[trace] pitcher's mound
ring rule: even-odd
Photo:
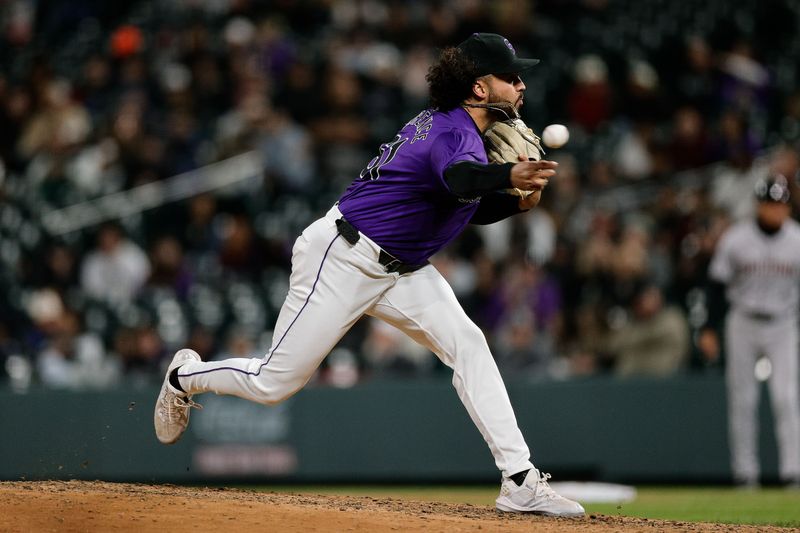
[[[7,532],[130,532],[201,531],[211,533],[234,531],[238,533],[261,532],[361,531],[366,532],[417,531],[421,532],[500,531],[538,532],[607,531],[780,531],[776,528],[669,522],[597,515],[579,519],[563,519],[524,515],[500,514],[490,507],[444,503],[419,502],[382,498],[265,493],[243,490],[77,481],[0,482],[0,531]]]

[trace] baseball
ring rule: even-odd
[[[569,138],[569,132],[566,126],[559,124],[552,124],[543,129],[542,138],[545,145],[551,148],[559,148],[568,142]]]

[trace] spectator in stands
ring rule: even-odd
[[[190,262],[197,263],[203,260],[202,258],[213,255],[219,247],[220,237],[214,227],[214,221],[218,214],[218,201],[214,195],[206,193],[194,196],[186,202],[184,219],[179,222],[179,228],[174,231],[180,232],[180,240],[189,257]]]
[[[555,223],[557,235],[573,240],[584,233],[584,227],[576,228],[581,222],[579,217],[574,217],[574,212],[581,202],[584,189],[581,185],[581,179],[578,169],[578,162],[572,154],[554,154],[553,159],[559,162],[559,177],[548,190],[548,195],[542,201],[539,208],[545,208]]]
[[[193,279],[192,273],[185,263],[182,247],[175,237],[168,235],[158,238],[154,243],[150,252],[151,271],[146,283],[147,287],[169,291],[175,298],[186,301]]]
[[[79,286],[78,265],[77,251],[62,242],[55,242],[41,247],[40,252],[43,261],[30,264],[26,269],[26,282],[32,286],[41,287],[51,287],[63,297],[72,290]]]
[[[492,346],[494,332],[498,329],[504,306],[502,291],[500,289],[500,278],[498,273],[499,267],[484,251],[475,254],[473,261],[475,268],[475,278],[474,283],[470,290],[460,298],[466,312],[482,330]]]
[[[255,339],[248,333],[247,328],[234,324],[228,330],[226,335],[225,344],[221,351],[212,358],[218,360],[222,360],[235,357],[257,357],[260,353],[259,349],[255,342]]]
[[[81,285],[86,294],[93,298],[115,304],[130,302],[145,283],[151,271],[150,263],[146,255],[139,246],[125,236],[120,226],[112,222],[102,225],[97,234],[96,246],[85,258],[81,266]]]
[[[612,116],[613,108],[613,91],[608,79],[608,68],[604,60],[599,56],[591,54],[580,57],[576,62],[574,69],[574,78],[575,82],[568,97],[569,114],[571,121],[580,126],[587,132],[592,133],[607,122]]]
[[[18,142],[30,119],[33,107],[32,95],[22,87],[9,84],[6,79],[0,77],[0,158],[8,169],[18,171],[22,169],[26,160],[25,156],[17,151]]]
[[[125,177],[124,184],[127,189],[142,181],[141,174],[147,174],[152,175],[155,169],[141,161],[141,149],[145,146],[144,139],[146,133],[145,116],[148,109],[148,102],[144,91],[129,91],[121,94],[111,121],[110,128],[111,137],[118,150],[118,155]]]
[[[783,109],[780,127],[780,131],[782,138],[788,141],[796,142],[800,140],[800,88],[788,95],[783,103]]]
[[[549,367],[555,356],[552,336],[545,336],[537,323],[535,315],[527,307],[520,307],[514,309],[505,316],[501,326],[494,336],[495,341],[493,345],[498,367],[502,374],[508,379],[541,379],[547,377]]]
[[[30,327],[25,333],[25,342],[35,354],[42,350],[48,343],[48,339],[56,335],[59,329],[65,308],[61,295],[51,288],[42,288],[31,291],[26,297],[24,304],[25,311]]]
[[[213,330],[207,327],[201,325],[197,325],[192,328],[186,342],[186,346],[196,351],[204,350],[203,354],[213,354],[217,352],[217,338],[214,334]]]
[[[260,122],[254,141],[264,158],[265,173],[272,183],[276,193],[287,192],[297,194],[305,194],[314,187],[314,158],[312,152],[312,140],[308,131],[292,120],[291,116],[281,109],[271,109],[266,112],[264,120]]]
[[[630,308],[630,318],[622,325],[608,334],[601,349],[612,358],[614,373],[621,377],[645,376],[650,377],[664,377],[673,375],[686,366],[689,352],[689,329],[683,312],[675,306],[665,305],[661,288],[651,283],[645,283],[637,290]]]
[[[709,143],[705,120],[698,109],[690,106],[684,106],[677,110],[672,119],[672,139],[668,148],[670,161],[674,170],[679,171],[703,166],[710,163]]]
[[[88,57],[83,63],[81,71],[81,78],[76,87],[76,99],[82,103],[91,116],[94,124],[106,122],[113,103],[114,96],[113,69],[109,58],[98,52]]]
[[[619,176],[628,180],[641,180],[651,177],[655,170],[653,147],[655,143],[655,128],[652,122],[636,122],[625,132],[614,150],[613,157],[614,169]]]
[[[561,311],[561,295],[557,282],[545,270],[533,263],[525,261],[519,261],[511,264],[503,275],[500,288],[503,300],[503,312],[494,334],[500,371],[521,372],[530,375],[543,375],[556,355],[555,348],[556,331]]]
[[[58,318],[44,348],[37,356],[37,371],[43,385],[53,388],[77,389],[94,388],[103,388],[115,383],[118,378],[119,369],[113,360],[107,358],[102,341],[94,334],[84,331],[78,315],[74,311],[65,309]]]
[[[575,318],[574,336],[567,339],[563,344],[562,349],[566,359],[566,369],[562,370],[564,377],[592,375],[605,372],[607,363],[600,357],[599,349],[607,329],[603,316],[605,310],[595,301],[591,300],[582,302],[574,312]]]
[[[646,224],[643,220],[634,219],[634,214],[627,214],[632,220],[626,223],[623,228],[610,259],[610,270],[614,284],[619,285],[627,284],[631,280],[643,279],[650,273],[650,262],[653,258],[650,249],[650,232]]]
[[[161,370],[161,366],[164,361],[167,350],[157,332],[152,326],[145,322],[136,326],[119,329],[114,340],[114,350],[120,359],[126,383],[137,385],[147,385],[152,383]]]
[[[71,186],[76,188],[82,199],[94,198],[121,190],[126,184],[126,179],[120,159],[120,152],[118,144],[110,137],[106,136],[95,141],[84,143],[69,160],[65,169],[65,175]],[[147,148],[148,144],[142,143],[142,149]]]
[[[547,209],[537,209],[528,214],[522,221],[527,238],[526,247],[524,254],[530,261],[537,265],[545,265],[550,263],[555,252],[557,236],[557,230],[554,219],[549,213]]]
[[[11,326],[12,320],[5,320],[9,313],[0,314],[0,352],[0,385],[8,384],[14,392],[26,392],[31,384],[33,375],[33,367],[20,340],[18,335]],[[1,304],[0,311],[6,311]]]
[[[166,175],[161,177],[173,176],[197,168],[202,162],[209,163],[213,161],[204,160],[203,148],[205,139],[202,133],[197,129],[197,122],[192,114],[182,106],[171,111],[167,120],[167,137],[163,149],[163,156],[156,159],[157,166],[163,167]]]
[[[369,153],[363,145],[369,140],[370,129],[366,118],[361,112],[360,107],[363,101],[363,84],[353,72],[333,67],[327,74],[323,84],[324,92],[323,96],[325,104],[323,112],[315,118],[310,125],[321,166],[321,175],[331,180],[330,187],[337,189],[343,189],[361,169],[364,161],[369,159]]]
[[[477,31],[500,31],[537,57],[545,57],[535,84],[528,87],[523,114],[536,132],[549,122],[566,122],[572,130],[570,145],[547,154],[560,162],[559,179],[551,183],[537,215],[466,232],[442,260],[465,307],[493,343],[514,324],[543,325],[536,312],[504,321],[501,282],[514,260],[527,255],[553,276],[563,299],[563,325],[557,328],[556,353],[567,355],[574,373],[602,372],[609,363],[594,352],[612,316],[627,305],[633,282],[646,275],[696,316],[699,303],[689,304],[704,278],[713,243],[727,221],[748,215],[753,178],[764,171],[758,157],[763,146],[800,141],[800,97],[797,70],[785,50],[792,45],[791,7],[784,1],[749,29],[746,40],[724,31],[727,14],[748,21],[751,7],[720,2],[706,5],[704,15],[672,27],[637,18],[633,0],[621,3],[595,2],[573,9],[570,3],[392,2],[189,2],[121,5],[112,20],[96,9],[72,11],[39,9],[35,1],[8,20],[0,35],[0,278],[3,294],[51,287],[66,301],[79,301],[81,288],[89,298],[116,304],[134,301],[143,282],[171,286],[188,300],[190,284],[204,283],[191,313],[203,311],[207,335],[217,335],[228,312],[225,282],[242,277],[253,287],[263,284],[264,268],[285,269],[294,231],[371,159],[372,141],[426,102],[426,73],[436,47]],[[94,228],[64,236],[64,242],[54,245],[38,222],[42,210],[92,199],[250,150],[264,154],[264,179],[258,189],[203,193],[125,221],[137,244],[120,237],[105,250],[88,242]],[[32,360],[41,350],[46,334],[17,320],[26,313],[12,306],[0,308],[0,321],[15,315],[8,332]],[[797,150],[784,145],[772,166],[787,177],[797,173]],[[185,265],[177,270],[163,239],[177,238],[185,255]],[[628,220],[653,213],[654,223],[631,233]],[[111,313],[101,328],[109,341],[119,329]],[[625,39],[631,27],[642,33],[634,51]],[[266,291],[280,302],[285,288],[279,282]],[[153,272],[139,246],[153,253]],[[366,326],[348,348],[359,348]],[[694,171],[698,166],[722,161],[712,169]],[[674,171],[691,170],[672,182]],[[668,193],[650,193],[663,183]],[[800,209],[800,190],[791,199]]]
[[[750,134],[762,141],[756,133],[762,131],[768,115],[767,99],[770,83],[770,76],[767,70],[756,57],[752,43],[744,38],[740,38],[735,41],[728,51],[720,55],[719,67],[721,75],[719,88],[720,102],[723,107],[742,114],[745,118],[746,122],[755,126]]]
[[[361,348],[365,359],[373,373],[380,376],[416,376],[428,373],[435,363],[429,351],[412,340],[400,330],[380,320],[369,318],[367,335]]]
[[[677,93],[680,95],[681,101],[698,109],[712,111],[718,108],[719,104],[718,99],[714,52],[708,41],[701,35],[693,34],[684,39],[684,54],[674,80]]]
[[[591,223],[588,229],[589,233],[584,237],[583,242],[579,244],[575,259],[577,274],[583,279],[583,283],[598,284],[604,284],[610,275],[614,258],[615,248],[614,237],[618,230],[617,218],[611,213],[598,209],[591,214]]]
[[[321,112],[323,104],[318,97],[318,89],[320,85],[318,79],[318,73],[308,61],[298,58],[298,60],[290,65],[285,80],[285,84],[277,89],[275,104],[279,107],[288,111],[289,115],[305,127]],[[426,63],[423,71],[423,88],[427,97],[427,86],[424,77],[428,64]]]
[[[240,153],[255,143],[257,130],[266,123],[270,112],[270,105],[263,88],[257,85],[247,86],[233,107],[217,117],[215,128],[215,142],[221,156],[228,157]]]
[[[235,276],[249,279],[258,280],[265,267],[271,259],[267,256],[271,253],[267,245],[255,232],[250,219],[242,213],[224,216],[223,235],[218,252],[220,263],[227,272]]]
[[[20,138],[18,148],[21,155],[26,158],[32,158],[39,153],[43,152],[55,155],[83,142],[91,132],[91,121],[89,115],[83,106],[73,101],[71,97],[71,83],[64,79],[50,81],[46,87],[41,108],[28,122]]]
[[[758,178],[766,171],[753,163],[759,146],[744,115],[734,110],[728,110],[720,118],[718,124],[718,132],[712,144],[712,152],[715,160],[724,160],[719,168],[712,184],[711,197],[714,206],[726,210],[736,221],[750,216],[754,213],[752,198],[752,191]]]

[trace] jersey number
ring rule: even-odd
[[[379,155],[372,159],[366,168],[361,171],[359,177],[363,180],[377,180],[380,176],[380,168],[392,161],[400,147],[409,139],[407,138],[402,138],[398,134],[391,142],[385,143],[380,146]]]

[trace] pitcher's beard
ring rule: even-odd
[[[508,120],[519,119],[520,117],[517,107],[510,102],[503,100],[482,104],[461,104],[466,107],[479,108],[487,109],[494,120]]]
[[[508,120],[514,118],[519,118],[519,108],[507,100],[498,100],[495,102],[490,102],[485,105],[490,106],[489,111],[499,120]]]
[[[514,102],[512,102],[498,98],[493,91],[489,90],[488,97],[487,107],[497,120],[506,120],[520,117],[519,110],[521,106],[521,98]]]

